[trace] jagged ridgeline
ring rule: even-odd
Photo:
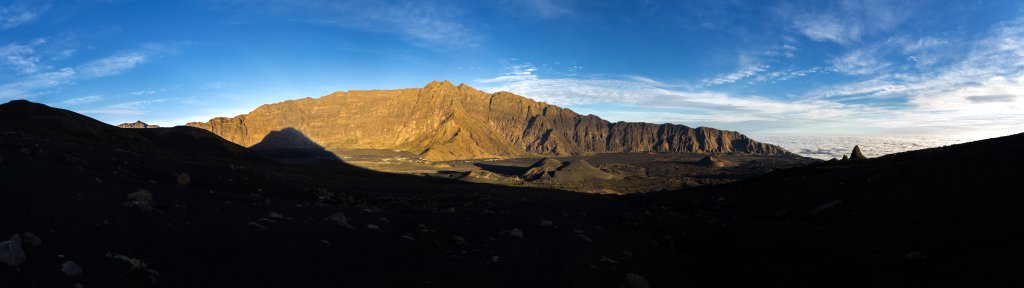
[[[430,83],[422,88],[336,92],[320,98],[307,98],[260,106],[251,113],[230,118],[215,118],[206,123],[194,122],[187,125],[208,130],[232,142],[249,147],[261,142],[271,132],[293,128],[326,149],[394,149],[412,152],[432,161],[543,155],[562,156],[609,152],[707,152],[722,153],[735,152],[771,155],[790,154],[781,147],[757,142],[739,133],[703,127],[693,128],[681,125],[626,122],[611,123],[593,115],[580,115],[570,110],[506,92],[487,93],[462,84],[457,86],[445,81]]]

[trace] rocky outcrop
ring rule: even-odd
[[[117,125],[117,127],[122,128],[132,128],[136,129],[153,128],[160,128],[160,126],[156,125],[150,125],[145,123],[141,121],[137,121],[133,123],[124,123]]]
[[[853,160],[866,160],[867,158],[862,153],[860,147],[859,149],[859,145],[855,145],[851,153],[850,159]]]
[[[307,98],[260,106],[249,114],[228,118],[215,118],[207,122],[196,122],[186,124],[211,131],[230,141],[248,147],[258,144],[268,134],[290,128],[295,129],[325,149],[393,149],[413,152],[433,161],[484,158],[499,158],[526,155],[544,155],[561,156],[611,152],[701,152],[720,153],[735,152],[772,155],[790,153],[780,147],[756,142],[739,133],[703,127],[693,128],[681,125],[625,122],[611,123],[593,115],[581,115],[569,110],[506,92],[488,93],[461,84],[457,86],[446,81],[431,83],[420,89],[376,90],[338,92],[315,99]]]

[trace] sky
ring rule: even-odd
[[[20,98],[72,110],[112,124],[138,120],[165,126],[245,113],[263,104],[330,94],[335,91],[424,87],[431,80],[449,80],[490,92],[507,91],[613,121],[638,121],[712,127],[759,135],[970,135],[988,137],[1024,132],[1024,1],[907,1],[860,0],[838,1],[690,1],[486,0],[468,1],[184,0],[180,1],[0,0],[0,103]]]

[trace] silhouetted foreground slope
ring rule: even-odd
[[[651,287],[780,287],[949,286],[980,285],[1020,287],[1024,270],[1024,240],[1017,231],[1024,212],[1016,185],[1024,134],[867,160],[830,163],[777,171],[748,181],[693,190],[615,197],[464,183],[360,170],[332,158],[302,165],[284,165],[196,128],[118,129],[74,113],[18,100],[0,106],[0,234],[31,232],[43,241],[37,246],[26,238],[20,243],[28,259],[18,269],[0,263],[0,287],[133,287],[618,287],[641,276]],[[82,275],[67,276],[60,269],[67,260],[82,266]],[[275,136],[303,144],[302,134],[289,131]],[[153,201],[140,197],[139,189],[147,190]],[[189,174],[188,181],[181,182],[181,172]]]

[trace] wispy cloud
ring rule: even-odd
[[[77,81],[117,75],[138,67],[152,58],[165,53],[171,53],[167,45],[147,44],[131,52],[124,52],[101,58],[88,61],[72,67],[54,68],[49,64],[45,63],[46,58],[36,51],[39,46],[48,42],[41,38],[29,44],[21,44],[13,43],[0,47],[0,67],[0,71],[6,70],[15,71],[17,75],[6,77],[0,76],[0,81],[7,81],[0,85],[0,99],[21,98],[31,98],[52,92],[64,85],[72,84]]]
[[[793,27],[803,35],[815,41],[829,41],[841,44],[848,44],[860,41],[863,36],[893,29],[905,21],[913,10],[906,1],[884,0],[849,0],[838,2],[819,2],[825,7],[786,7],[782,9],[785,17],[791,20]]]
[[[734,72],[702,80],[701,83],[705,86],[711,86],[732,83],[755,76],[759,73],[766,71],[771,66],[763,64],[758,64],[754,65],[750,65],[742,68]]]
[[[78,105],[82,104],[93,103],[101,100],[104,98],[100,95],[90,95],[92,96],[87,96],[75,98],[68,99],[64,101],[63,102],[63,103],[71,105]]]
[[[560,106],[613,105],[628,105],[639,111],[630,114],[627,108],[602,114],[614,118],[655,122],[673,122],[691,125],[695,123],[723,123],[727,126],[734,126],[738,123],[753,121],[773,121],[842,117],[865,112],[873,109],[833,102],[827,100],[785,101],[755,96],[741,96],[710,90],[696,90],[668,84],[645,77],[637,76],[578,78],[556,78],[548,79],[532,74],[527,77],[508,77],[512,74],[477,81],[482,89],[492,92],[508,91]],[[665,112],[651,113],[651,108],[660,111],[665,109],[684,112]]]
[[[794,24],[799,31],[811,39],[818,41],[830,41],[840,43],[846,43],[855,41],[860,39],[862,33],[861,28],[856,25],[850,25],[835,17],[830,15],[805,15],[794,21]]]
[[[50,7],[49,3],[37,1],[15,1],[14,3],[6,4],[0,4],[0,30],[5,30],[13,28],[35,20]]]
[[[892,64],[878,59],[877,48],[865,48],[852,50],[841,56],[834,58],[830,61],[836,71],[847,74],[860,75],[874,74],[876,72],[886,68]]]
[[[406,36],[413,44],[441,49],[471,47],[475,47],[480,44],[482,36],[469,24],[460,21],[464,12],[456,5],[449,5],[427,1],[376,1],[368,0],[346,1],[311,0],[296,1],[292,0],[259,0],[255,1],[213,0],[214,5],[234,9],[246,9],[248,15],[259,17],[278,17],[286,20],[375,32],[394,33]]]
[[[474,81],[478,83],[501,83],[521,81],[532,80],[536,80],[537,76],[534,74],[537,68],[530,64],[519,64],[510,66],[511,70],[508,74],[486,79],[478,79]]]
[[[0,71],[6,70],[10,70],[20,74],[32,74],[38,72],[40,59],[36,54],[35,47],[45,43],[45,39],[40,38],[32,41],[31,43],[25,44],[11,43],[0,47]]]
[[[527,13],[531,16],[538,16],[542,18],[557,18],[563,16],[570,16],[575,14],[567,1],[551,0],[532,0],[510,1],[506,0],[501,2],[502,6],[509,11],[517,11],[514,13]]]
[[[152,104],[166,102],[168,99],[152,99],[154,100],[136,101],[126,102],[113,104],[97,108],[80,110],[79,112],[87,114],[118,115],[144,115],[147,107]]]
[[[1024,129],[1024,102],[1020,97],[1024,92],[1024,38],[1024,19],[995,25],[985,37],[971,45],[970,51],[953,63],[913,73],[881,73],[866,80],[830,86],[809,92],[807,96],[812,98],[823,97],[843,102],[871,102],[879,100],[895,101],[904,107],[893,111],[877,121],[875,125],[883,127],[915,127],[919,129],[939,129],[943,127],[955,127],[959,130],[1018,132]],[[910,50],[922,49],[929,45],[943,45],[940,41],[924,40],[933,44],[913,45]]]
[[[81,76],[87,78],[95,78],[116,75],[128,70],[132,69],[143,63],[147,60],[147,55],[140,53],[135,52],[131,53],[123,53],[91,61],[79,66],[77,70],[81,71]]]
[[[66,84],[73,83],[75,79],[76,73],[72,68],[63,68],[58,70],[34,74],[16,81],[4,84],[0,84],[0,99],[29,98],[48,92],[50,90]]]
[[[908,73],[905,67],[897,67],[883,59],[885,53],[919,53],[950,44],[945,39],[934,37],[895,39],[851,50],[829,61],[834,67],[816,67],[800,70],[772,70],[768,66],[748,65],[734,72],[707,79],[697,86],[672,86],[646,77],[632,76],[546,77],[528,69],[514,69],[505,75],[476,81],[487,91],[508,91],[558,105],[577,107],[616,106],[601,115],[621,119],[688,124],[699,123],[716,123],[726,128],[745,127],[753,133],[770,133],[782,130],[843,134],[870,131],[874,133],[969,133],[988,137],[1024,131],[1024,86],[1024,19],[996,25],[970,47],[960,60]],[[832,71],[856,76],[854,81],[807,90],[804,94],[790,97],[764,97],[715,90],[717,84],[744,82],[755,83]]]

